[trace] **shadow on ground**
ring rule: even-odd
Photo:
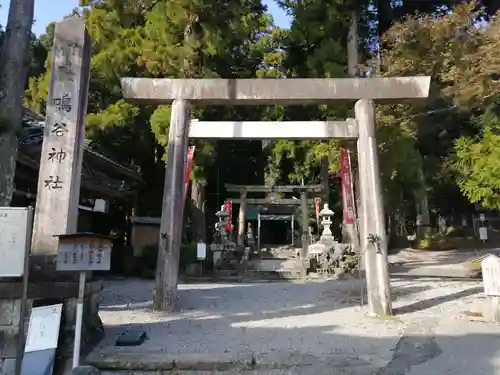
[[[179,286],[177,312],[183,312],[191,310],[212,310],[219,307],[223,316],[237,315],[243,313],[262,314],[269,318],[270,311],[274,309],[280,314],[287,311],[292,311],[294,315],[300,310],[305,314],[331,310],[332,306],[331,302],[333,299],[337,307],[361,306],[366,300],[366,292],[362,283],[357,279],[352,282],[343,281],[299,283],[276,282],[266,283],[229,283],[197,284],[196,288],[190,289],[191,284],[184,284]],[[143,310],[152,307],[153,282],[146,280],[127,280],[108,283],[108,287],[102,292],[103,296],[100,311],[118,311]],[[415,283],[408,283],[403,287],[393,287],[391,291],[394,299],[428,290],[430,287]],[[264,304],[266,313],[253,310],[251,302],[256,300]],[[333,285],[342,285],[342,288],[329,288]],[[318,290],[320,290],[320,298],[318,302]]]

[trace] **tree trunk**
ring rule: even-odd
[[[404,216],[399,212],[394,212],[389,215],[389,226],[388,224],[389,230],[389,249],[392,250],[408,246],[407,245],[407,239],[404,220]]]
[[[323,199],[324,203],[328,204],[329,202],[330,191],[329,180],[329,160],[328,156],[323,156],[321,159],[321,180],[323,187]]]
[[[353,77],[358,76],[359,54],[358,24],[358,18],[357,11],[351,11],[351,21],[348,34],[348,44],[347,48],[348,54],[348,74]]]
[[[34,10],[34,0],[11,0],[7,25],[0,57],[0,206],[10,206],[14,192],[14,181],[18,146],[17,131],[21,125],[23,113],[23,96],[28,68],[27,57]]]
[[[421,196],[417,198],[416,206],[417,216],[416,220],[417,228],[417,237],[422,238],[431,233],[430,212],[429,214],[428,199],[427,194],[425,177],[423,171],[422,166],[419,170],[419,177],[423,192]]]
[[[192,209],[191,211],[192,215],[193,235],[195,242],[206,242],[205,198],[205,185],[197,181],[193,181],[191,189],[191,203]]]
[[[347,49],[348,73],[351,77],[355,77],[359,75],[358,68],[360,58],[359,57],[358,17],[357,10],[352,10],[350,14],[351,20],[348,33],[348,42]],[[360,246],[359,219],[359,191],[356,200],[357,199],[355,219],[358,221],[354,224],[347,224],[344,220],[342,225],[343,242],[349,242],[358,252]],[[351,186],[359,186],[359,181],[354,181],[353,175],[351,172]],[[356,199],[353,195],[352,199]]]

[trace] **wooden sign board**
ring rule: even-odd
[[[491,254],[482,260],[481,265],[484,288],[485,295],[495,297],[500,297],[500,258],[495,255]]]
[[[77,271],[81,272],[88,271],[109,271],[111,267],[111,253],[112,245],[110,240],[103,237],[90,234],[86,235],[76,235],[60,236],[57,257],[57,262],[56,266],[58,271]]]
[[[30,208],[4,207],[0,207],[0,277],[18,277],[23,276],[25,265],[25,259],[29,253],[29,245],[31,234],[31,214]]]

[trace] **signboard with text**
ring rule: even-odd
[[[25,265],[25,259],[27,255],[27,246],[29,246],[29,238],[31,235],[31,221],[32,217],[29,208],[0,207],[0,277],[18,277],[23,276]]]
[[[112,245],[110,240],[104,240],[99,238],[72,236],[68,235],[67,238],[61,237],[59,243],[56,266],[58,271],[74,271],[78,272],[93,271],[109,271],[111,267],[111,255]]]

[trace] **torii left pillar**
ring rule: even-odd
[[[189,123],[188,101],[181,99],[175,99],[172,104],[167,153],[167,160],[162,209],[156,273],[156,281],[154,297],[154,309],[165,311],[173,310],[177,296],[178,272],[182,234],[185,181],[185,171],[184,166],[188,143],[187,139]]]

